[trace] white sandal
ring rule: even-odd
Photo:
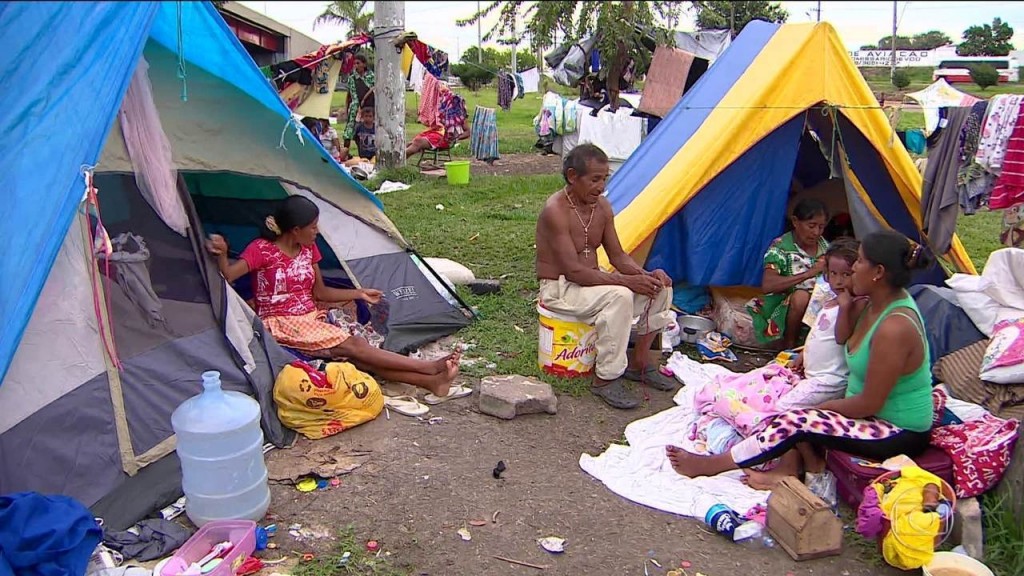
[[[448,394],[442,398],[429,392],[424,398],[424,403],[431,405],[435,405],[440,404],[449,400],[461,398],[468,396],[473,392],[472,388],[469,388],[462,385],[454,385],[449,388]]]
[[[385,406],[390,410],[406,416],[415,417],[423,416],[429,412],[429,408],[418,402],[413,396],[399,396],[391,397],[385,396]]]

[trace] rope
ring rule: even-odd
[[[90,210],[95,214],[96,222],[95,234],[87,225],[83,227],[82,232],[88,239],[88,255],[93,297],[94,311],[98,323],[100,336],[105,350],[112,365],[120,371],[123,367],[118,355],[113,337],[113,328],[112,323],[104,321],[104,315],[101,306],[106,306],[106,318],[111,318],[111,306],[109,292],[104,291],[105,298],[102,303],[96,291],[102,289],[102,282],[97,276],[99,272],[97,258],[96,236],[101,234],[105,242],[101,248],[106,256],[104,260],[104,272],[106,277],[110,279],[110,256],[112,252],[109,237],[102,223],[96,189],[93,184],[94,167],[85,164],[82,168],[82,173],[85,180],[85,207],[84,214],[88,224]]]
[[[301,131],[301,127],[294,116],[290,115],[284,126],[280,137],[278,149],[288,150],[285,144],[285,137],[289,126],[294,124],[297,137],[301,145],[305,145],[303,136]]]
[[[182,26],[183,16],[182,1],[178,0],[177,5],[176,23],[177,43],[178,61],[177,76],[182,82],[181,98],[183,102],[187,102],[187,73],[185,65],[183,24]]]

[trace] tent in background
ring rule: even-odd
[[[0,494],[27,490],[75,496],[114,529],[122,529],[181,494],[180,475],[170,423],[171,410],[201,389],[200,372],[220,369],[225,387],[255,395],[262,405],[264,437],[281,447],[291,434],[280,426],[272,401],[274,376],[293,357],[276,344],[236,291],[226,284],[202,246],[206,233],[226,234],[236,255],[256,234],[256,227],[276,200],[300,193],[320,205],[324,277],[331,284],[382,288],[391,306],[385,348],[404,352],[469,324],[470,315],[409,247],[376,199],[341,169],[311,134],[301,127],[209,2],[8,3],[0,9],[0,26],[7,32],[1,62],[22,81],[5,86],[0,122],[4,135],[0,173],[7,199],[0,211],[0,233],[20,242],[0,263],[6,281],[0,287],[0,406]],[[39,75],[37,55],[44,51],[52,74]],[[114,239],[114,254],[106,257],[103,229]],[[88,174],[99,194],[85,194]]]
[[[663,268],[676,280],[695,286],[760,286],[763,256],[770,242],[784,231],[785,217],[795,195],[815,195],[850,214],[857,236],[888,226],[921,243],[921,177],[833,28],[828,23],[781,25],[755,21],[747,25],[725,53],[694,86],[611,179],[606,194],[612,206],[623,247],[648,268]],[[947,258],[955,270],[974,272],[974,267],[957,237]],[[918,277],[919,281],[941,282],[945,272],[938,266]],[[792,194],[794,179],[803,192]]]

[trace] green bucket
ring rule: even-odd
[[[444,164],[446,172],[448,183],[452,185],[464,185],[469,183],[470,177],[470,161],[451,161]]]

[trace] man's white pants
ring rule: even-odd
[[[671,287],[662,289],[654,299],[634,293],[626,287],[609,285],[583,287],[569,281],[563,276],[556,280],[540,280],[539,302],[550,311],[575,317],[581,321],[595,326],[597,334],[596,376],[603,380],[613,380],[622,376],[628,365],[627,354],[629,339],[634,319],[638,317],[637,331],[640,336],[661,331],[676,319],[671,309],[673,294]]]

